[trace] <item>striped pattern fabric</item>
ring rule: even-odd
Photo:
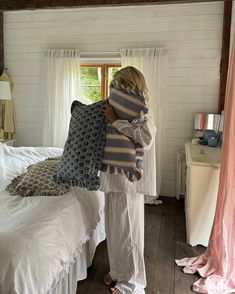
[[[113,174],[121,174],[127,177],[129,181],[133,182],[137,181],[141,178],[143,171],[143,155],[144,153],[143,146],[135,142],[130,138],[121,133],[110,124],[107,124],[106,133],[106,143],[103,155],[103,164],[100,170]],[[134,121],[136,126],[143,124],[144,120],[143,114],[147,113],[148,110],[146,106],[145,99],[142,93],[138,91],[133,91],[125,87],[114,80],[110,86],[109,104],[112,105],[118,118],[124,120],[128,120],[130,123]]]

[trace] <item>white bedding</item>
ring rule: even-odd
[[[73,188],[69,194],[64,196],[46,197],[39,196],[35,197],[28,197],[10,196],[4,189],[11,179],[25,171],[28,165],[51,156],[59,156],[63,150],[54,148],[26,148],[28,147],[15,148],[0,144],[0,255],[0,294],[14,293],[21,294],[46,294],[64,275],[82,250],[82,246],[91,236],[96,226],[103,218],[103,208],[104,204],[103,193],[99,192],[90,192],[77,188]]]

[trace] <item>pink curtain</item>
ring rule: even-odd
[[[221,294],[235,293],[235,36],[231,55],[228,75],[227,86],[225,112],[225,122],[220,175],[220,179],[217,204],[214,222],[207,251],[201,256],[176,260],[177,265],[184,267],[184,272],[191,274],[198,272],[201,277],[193,286],[193,290],[200,293]]]

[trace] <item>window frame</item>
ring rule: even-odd
[[[109,88],[108,81],[108,74],[109,68],[118,67],[122,68],[121,67],[121,63],[83,63],[82,62],[81,67],[97,67],[101,68],[101,100],[106,99],[108,96],[108,86]]]

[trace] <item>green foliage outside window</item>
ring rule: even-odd
[[[101,98],[101,68],[99,67],[82,67],[81,70],[81,101],[86,103],[88,104],[96,102],[100,100]]]
[[[122,68],[114,67],[110,67],[108,71],[108,86],[112,80],[115,73],[120,69]]]
[[[96,102],[102,99],[102,80],[101,67],[81,67],[81,91],[80,100],[82,103],[89,104]],[[121,68],[115,67],[109,67],[108,70],[108,86],[113,78],[114,73],[120,69]]]

